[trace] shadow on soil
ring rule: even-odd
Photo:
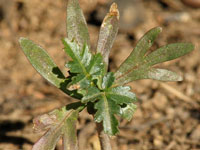
[[[25,126],[25,124],[24,123],[19,121],[13,122],[12,122],[8,120],[1,122],[0,123],[0,143],[11,143],[19,146],[19,148],[23,148],[21,146],[25,143],[31,144],[32,145],[33,143],[25,138],[18,136],[20,137],[16,136],[7,136],[6,133],[8,132],[20,130],[24,128]]]

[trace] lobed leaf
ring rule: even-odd
[[[103,121],[104,132],[107,134],[112,135],[114,135],[118,133],[118,122],[114,115],[119,113],[120,108],[121,107],[114,102],[115,101],[110,100],[109,101],[105,95],[103,95],[99,101],[95,104],[95,109],[97,109],[97,111],[94,117],[94,120],[99,123],[99,122]]]
[[[87,65],[88,66],[92,56],[89,52],[89,50],[87,46],[84,46],[82,50],[81,49],[78,44],[74,41],[75,42],[70,42],[69,39],[64,38],[66,39],[62,40],[65,47],[64,49],[67,54],[74,60],[69,62],[66,65],[67,68],[69,68],[71,73],[82,73],[86,75],[87,77],[88,73],[86,70]]]
[[[135,102],[137,100],[135,94],[129,90],[131,90],[132,89],[128,86],[120,86],[113,88],[107,91],[106,90],[106,94],[105,92],[107,98],[116,102],[116,103],[121,105],[124,104]]]
[[[72,110],[65,109],[68,107],[64,107],[61,109],[57,109],[53,111],[48,114],[49,118],[45,116],[46,117],[41,117],[37,119],[40,119],[36,122],[48,122],[53,116],[54,120],[54,123],[52,123],[50,128],[34,145],[32,150],[54,150],[56,146],[57,143],[62,136],[63,138],[63,144],[64,149],[72,149],[77,150],[78,148],[76,136],[76,131],[75,124],[77,120],[78,116],[78,113],[82,107],[80,104],[79,107],[76,103],[77,109],[78,110]],[[42,119],[47,119],[45,120],[40,120]],[[72,107],[71,104],[70,107]]]
[[[55,150],[56,145],[60,138],[62,133],[62,128],[57,128],[57,126],[55,126],[53,127],[40,138],[33,146],[32,150]]]
[[[102,74],[102,76],[105,72],[104,66],[103,59],[101,55],[102,54],[97,54],[93,55],[93,56],[88,67],[87,68],[88,72],[92,75],[98,75]]]
[[[123,118],[128,120],[129,122],[131,120],[135,111],[137,107],[135,104],[131,103],[130,103],[124,106],[126,107],[123,107],[123,105],[120,109],[120,116]]]
[[[134,49],[128,57],[120,66],[116,72],[115,75],[116,79],[117,78],[123,75],[128,70],[130,70],[135,67],[141,62],[143,62],[143,59],[146,53],[153,44],[155,40],[158,35],[162,30],[162,28],[161,27],[157,27],[155,28],[154,28],[149,31],[139,40]]]
[[[65,77],[58,67],[53,61],[43,48],[42,48],[34,43],[32,41],[25,38],[20,38],[19,42],[22,49],[24,53],[30,62],[37,71],[47,80],[52,84],[63,91],[64,92],[68,94],[72,93],[66,89],[67,79],[66,81]]]
[[[151,30],[141,38],[133,52],[130,55],[122,64],[114,75],[116,79],[115,82],[114,86],[122,85],[135,80],[144,79],[152,79],[164,81],[179,81],[182,79],[180,76],[173,72],[167,70],[161,69],[153,69],[152,66],[156,64],[174,59],[175,59],[186,54],[190,52],[194,49],[193,45],[189,43],[180,43],[170,44],[162,47],[156,50],[149,54],[147,54],[147,50],[152,46],[153,42],[161,30],[162,29],[158,27]]]
[[[80,7],[78,0],[68,0],[67,11],[67,33],[68,37],[70,40],[71,42],[73,39],[77,40],[78,43],[82,50],[84,44],[88,45],[89,48],[90,46],[90,41],[89,34],[86,21],[84,17],[83,13]]]
[[[56,116],[53,114],[44,114],[42,115],[37,117],[33,119],[34,128],[33,126],[34,131],[39,132],[47,130],[52,126],[55,125],[56,120]]]
[[[91,102],[92,102],[96,101],[99,97],[100,99],[101,93],[98,88],[94,87],[89,87],[91,88],[88,88],[86,93],[82,99],[81,101],[82,103],[86,103],[90,101]]]
[[[132,81],[141,79],[145,79],[146,76],[145,76],[150,68],[143,67],[143,69],[141,66],[141,68],[130,70],[131,71],[126,74],[124,74],[116,79],[114,85],[112,86],[116,86],[123,85]]]
[[[119,86],[121,87],[117,87],[109,89],[108,89],[104,92],[98,93],[98,100],[95,105],[95,109],[97,109],[97,111],[94,118],[96,122],[100,122],[103,121],[103,124],[105,133],[109,134],[110,135],[115,135],[118,131],[118,122],[116,118],[115,119],[115,115],[120,115],[124,117],[125,118],[130,119],[130,117],[133,113],[132,110],[133,108],[131,104],[129,103],[132,103],[136,101],[136,98],[134,93],[130,92],[130,87],[125,87]],[[123,105],[128,106],[131,108],[126,108],[122,107]],[[127,114],[130,112],[132,114]]]
[[[97,47],[97,53],[101,53],[103,57],[104,61],[106,65],[107,66],[108,66],[109,54],[115,39],[118,32],[119,24],[119,12],[117,8],[117,4],[115,3],[114,2],[111,6],[109,13],[108,13],[104,19],[100,29],[99,37]]]
[[[114,73],[112,72],[108,72],[103,78],[102,87],[103,89],[107,89],[111,87],[115,79],[114,77]]]
[[[89,50],[90,46],[90,40],[86,22],[78,0],[68,0],[67,11],[67,30],[68,38],[63,39],[64,49],[67,54],[73,59],[66,64],[70,71],[70,78],[66,79],[58,67],[44,50],[29,40],[24,38],[20,38],[20,44],[26,56],[34,67],[43,77],[66,93],[74,97],[78,97],[81,101],[56,110],[48,114],[43,115],[35,119],[34,120],[35,129],[41,129],[48,130],[33,147],[33,150],[54,150],[58,141],[62,136],[63,140],[63,149],[71,149],[76,150],[78,149],[76,136],[76,130],[75,125],[80,111],[87,106],[88,110],[94,115],[95,122],[103,122],[104,132],[110,135],[115,135],[118,131],[118,121],[115,116],[118,115],[130,121],[137,106],[132,103],[137,100],[135,94],[131,92],[131,88],[127,86],[120,86],[134,80],[143,79],[152,79],[164,81],[179,81],[183,79],[177,74],[169,70],[163,69],[152,68],[153,65],[174,59],[184,55],[195,49],[193,45],[188,43],[179,43],[166,45],[150,53],[147,52],[154,42],[156,38],[162,29],[159,27],[154,28],[145,34],[139,41],[133,51],[125,61],[120,66],[115,75],[111,72],[107,73],[107,71],[109,60],[109,54],[118,31],[119,19],[119,14],[116,3],[113,3],[101,26],[97,47],[96,54],[92,54]]]
[[[152,79],[162,81],[182,81],[182,77],[176,73],[165,69],[148,68],[144,68],[146,67],[138,69],[137,69],[124,76],[123,78],[120,78],[114,83],[119,85],[123,84],[122,85],[135,80],[146,79]]]
[[[65,121],[64,125],[63,126],[63,142],[62,140],[64,150],[78,150],[77,134],[76,133],[76,122],[78,118],[78,111],[74,110],[73,111],[70,115],[70,117],[68,117]]]
[[[114,75],[111,71],[103,77],[103,81],[101,86],[103,89],[101,90],[94,85],[89,86],[89,87],[84,89],[80,89],[79,91],[83,96],[81,100],[82,103],[92,103],[94,104],[94,108],[97,110],[94,117],[96,122],[100,122],[103,121],[104,130],[107,134],[111,135],[115,135],[118,131],[118,122],[116,118],[115,119],[115,115],[120,115],[129,119],[131,117],[127,114],[129,110],[131,113],[131,107],[126,109],[123,107],[122,109],[122,106],[126,105],[129,106],[131,102],[132,103],[136,101],[136,99],[135,94],[131,92],[131,88],[127,86],[112,87],[115,77],[114,79]],[[94,112],[96,111],[92,110],[90,111]]]
[[[72,59],[73,60],[69,62],[65,65],[70,69],[70,73],[76,73],[77,75],[72,78],[72,82],[68,85],[71,86],[75,85],[74,84],[78,85],[79,88],[87,88],[87,87],[80,86],[83,85],[91,84],[92,80],[96,79],[99,80],[101,80],[99,78],[103,76],[104,72],[104,64],[102,58],[103,57],[99,54],[92,55],[89,51],[88,46],[84,46],[82,50],[80,50],[80,48],[78,44],[74,41],[72,42],[67,39],[64,39],[63,42],[65,48],[64,48],[66,52]]]

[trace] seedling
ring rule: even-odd
[[[87,109],[89,114],[94,115],[94,120],[97,124],[98,133],[101,134],[100,138],[101,148],[105,150],[111,149],[108,137],[116,135],[119,132],[117,116],[121,117],[130,121],[136,108],[136,96],[126,84],[135,80],[144,79],[151,79],[163,81],[181,81],[183,78],[174,72],[164,69],[155,68],[154,65],[177,58],[191,52],[195,47],[189,43],[178,43],[166,45],[150,53],[148,51],[156,38],[161,31],[161,27],[154,28],[149,31],[139,40],[131,54],[129,56],[120,66],[115,72],[108,72],[109,58],[110,51],[118,31],[119,14],[116,3],[112,4],[109,12],[103,21],[101,27],[96,51],[91,51],[89,35],[87,25],[81,9],[80,8],[78,0],[69,0],[67,8],[67,33],[68,37],[63,39],[64,50],[71,59],[65,65],[69,70],[69,76],[65,77],[61,71],[45,51],[45,50],[31,41],[25,38],[20,38],[19,42],[24,53],[33,66],[45,79],[68,95],[78,100],[77,101],[61,108],[40,116],[34,119],[34,127],[37,129],[46,129],[47,131],[36,143],[33,147],[33,150],[51,150],[55,149],[57,142],[61,137],[63,141],[63,150],[77,150],[78,148],[76,132],[76,122],[79,114],[83,109]]]

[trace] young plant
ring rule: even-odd
[[[188,53],[194,49],[193,45],[189,43],[178,43],[166,45],[150,53],[148,51],[156,38],[161,31],[161,27],[154,28],[149,31],[140,39],[132,52],[129,56],[120,66],[115,72],[109,72],[107,71],[109,63],[109,54],[115,38],[118,32],[119,14],[116,3],[112,4],[109,12],[103,21],[101,27],[96,51],[94,53],[90,48],[90,42],[88,30],[85,19],[79,5],[78,0],[69,0],[67,8],[67,33],[68,37],[62,40],[66,54],[71,57],[71,61],[68,61],[65,65],[69,70],[69,76],[65,77],[61,71],[46,52],[42,48],[26,38],[20,38],[19,42],[24,53],[33,66],[45,79],[68,95],[78,100],[77,101],[61,108],[40,116],[34,119],[34,127],[39,130],[43,129],[48,130],[36,143],[33,147],[33,150],[54,150],[57,142],[61,137],[63,141],[63,150],[77,150],[78,148],[76,132],[76,128],[75,128],[78,115],[83,109],[87,108],[89,114],[94,115],[94,121],[96,122],[101,144],[101,149],[110,150],[109,136],[114,136],[119,132],[118,125],[118,120],[116,119],[116,115],[128,120],[130,121],[137,106],[133,103],[137,101],[135,94],[132,92],[130,87],[125,85],[126,84],[135,80],[144,79],[151,79],[163,81],[181,81],[183,78],[174,72],[165,69],[161,69],[153,67],[156,64],[175,59]]]

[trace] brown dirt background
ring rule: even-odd
[[[180,0],[173,1],[169,0],[115,0],[119,5],[121,16],[120,30],[112,49],[110,60],[110,70],[115,71],[122,61],[128,56],[136,42],[142,35],[152,27],[159,26],[163,27],[163,32],[156,41],[153,47],[153,49],[168,43],[179,42],[192,42],[196,47],[194,51],[186,56],[180,58],[163,64],[161,66],[175,71],[185,77],[182,82],[171,83],[167,82],[163,83],[151,80],[146,80],[136,81],[130,84],[138,98],[138,108],[134,115],[132,121],[120,120],[120,132],[117,136],[112,138],[112,144],[113,150],[200,150],[200,50],[200,8],[193,8],[188,5],[184,5]],[[32,119],[37,116],[74,101],[43,79],[32,67],[20,49],[18,42],[19,36],[27,37],[44,47],[61,69],[66,73],[64,63],[68,60],[62,49],[61,38],[65,37],[66,0],[61,0],[57,1],[49,0],[42,1],[38,0],[0,0],[0,150],[30,150],[34,142],[36,142],[43,133],[33,133],[33,128]],[[83,10],[88,22],[91,39],[92,48],[95,49],[100,25],[103,17],[109,9],[110,1],[102,0],[80,0]],[[91,117],[84,110],[80,115],[79,121],[77,125],[80,150],[99,150],[99,144],[94,124]],[[56,149],[61,150],[61,142],[59,142]]]

